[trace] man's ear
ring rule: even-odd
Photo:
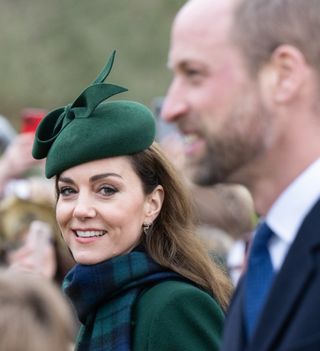
[[[150,223],[151,224],[157,217],[161,210],[164,198],[164,191],[162,186],[158,185],[151,193],[147,195],[144,207],[145,214],[145,218],[144,222],[146,223]]]
[[[261,77],[269,87],[269,96],[273,99],[274,103],[281,104],[288,102],[293,99],[298,95],[306,77],[308,70],[308,66],[302,53],[296,47],[289,45],[281,45],[274,51],[269,62],[261,72]]]

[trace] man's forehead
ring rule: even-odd
[[[209,57],[205,54],[211,55],[217,53],[227,45],[229,45],[229,24],[226,18],[219,18],[213,23],[211,17],[202,18],[196,21],[193,21],[192,15],[184,18],[182,16],[175,24],[172,30],[168,61],[169,67],[175,66],[178,62],[185,61],[197,63],[205,63]]]
[[[171,33],[171,46],[176,45],[180,43],[185,44],[189,42],[195,46],[200,45],[209,46],[211,43],[224,41],[230,31],[230,28],[232,16],[232,11],[230,6],[223,6],[224,1],[210,0],[190,0],[181,10],[176,17],[174,21]],[[219,6],[210,5],[210,4],[219,3]],[[204,6],[200,5],[203,3]]]
[[[175,18],[174,25],[182,21],[189,21],[195,25],[198,21],[201,23],[212,23],[216,21],[224,21],[230,17],[236,4],[240,0],[190,0],[182,7]]]

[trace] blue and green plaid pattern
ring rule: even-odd
[[[78,351],[126,351],[131,350],[131,317],[132,307],[139,293],[145,288],[163,280],[174,279],[183,279],[179,275],[162,267],[151,259],[146,253],[139,251],[134,251],[126,255],[117,257],[95,265],[85,265],[77,264],[67,275],[63,284],[64,291],[74,304],[82,325],[79,332],[76,349]]]

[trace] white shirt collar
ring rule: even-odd
[[[320,158],[313,163],[290,184],[286,189],[278,198],[269,211],[266,217],[266,221],[272,230],[276,233],[278,237],[289,245],[293,242],[300,227],[306,215],[311,209],[319,198],[320,196]]]

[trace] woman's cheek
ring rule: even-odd
[[[68,222],[68,218],[70,217],[67,207],[63,205],[58,203],[56,209],[56,219],[59,227],[62,234],[63,236],[65,229],[66,223]]]

